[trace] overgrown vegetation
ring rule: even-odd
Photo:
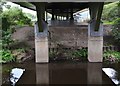
[[[107,50],[109,51],[105,51],[103,55],[103,58],[106,63],[106,61],[109,62],[119,62],[120,60],[120,52],[116,51],[115,51]]]
[[[5,63],[8,62],[12,62],[17,61],[15,53],[16,54],[18,54],[18,52],[22,53],[25,53],[25,49],[26,51],[25,47],[20,48],[16,48],[12,49],[14,48],[10,47],[16,43],[14,40],[13,41],[11,37],[12,33],[16,30],[14,30],[17,26],[32,25],[31,21],[32,20],[28,18],[25,14],[25,13],[22,12],[22,9],[20,9],[17,7],[11,7],[10,5],[6,5],[6,2],[1,2],[0,5],[0,17],[2,20],[2,25],[0,25],[1,30],[0,28],[0,30],[2,35],[1,37],[2,37],[0,40],[0,45],[2,48],[0,51],[0,64],[1,62]],[[3,7],[5,7],[8,9],[5,11],[3,11]],[[25,58],[26,55],[24,54],[21,55],[22,57],[21,56],[20,60],[23,56],[24,55]],[[17,52],[15,52],[16,50]]]
[[[12,62],[15,61],[15,57],[13,56],[11,51],[7,49],[8,50],[2,49],[4,50],[0,50],[0,56],[3,56],[1,57],[0,58],[1,61],[0,62],[4,63],[8,62]]]
[[[87,49],[79,49],[81,50],[76,50],[72,52],[72,57],[81,57],[86,58],[87,57],[87,53],[88,53]]]
[[[61,60],[65,61],[68,60],[68,61],[70,60],[77,61],[75,60],[80,61],[87,61],[87,49],[79,49],[77,50],[73,49],[69,49],[59,48],[61,49],[57,48],[59,49],[54,49],[54,50],[49,52],[49,53],[50,60]]]
[[[120,46],[120,18],[117,18],[114,23],[112,30],[112,36],[113,36],[115,41],[114,41],[117,46]]]
[[[119,13],[119,6],[120,8],[119,4],[120,2],[118,1],[104,5],[103,14],[102,15],[102,19],[104,24],[114,24],[114,21],[118,18],[120,14]]]

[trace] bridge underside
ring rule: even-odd
[[[103,28],[101,22],[100,24],[101,16],[102,12],[104,3],[102,2],[30,2],[31,4],[35,6],[36,7],[33,7],[27,6],[31,9],[36,10],[37,14],[37,18],[38,20],[36,24],[35,25],[35,38],[36,56],[36,62],[38,63],[49,62],[48,41],[48,33],[47,29],[49,28],[47,24],[44,21],[47,15],[45,15],[45,11],[51,13],[52,15],[52,20],[58,20],[58,17],[66,17],[66,21],[67,20],[73,23],[74,19],[73,14],[74,13],[83,9],[88,8],[89,8],[90,12],[90,21],[88,25],[88,60],[91,62],[102,62],[102,58],[103,58],[102,54],[103,54],[102,50],[103,44]],[[19,1],[19,4],[20,4],[25,7],[26,5],[25,6],[22,2],[22,5]]]

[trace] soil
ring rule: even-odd
[[[14,33],[12,34],[12,38],[15,42],[13,46],[11,47],[15,50],[13,50],[13,54],[15,57],[17,62],[21,62],[19,63],[26,61],[34,59],[35,55],[34,54],[35,50],[34,52],[35,47],[34,38],[34,27],[27,26],[20,28],[16,28]],[[20,48],[23,49],[28,49],[24,52],[20,52],[16,50]]]
[[[25,27],[19,28],[16,29],[12,36],[12,39],[18,42],[23,42],[27,44],[32,48],[35,48],[34,37],[34,27],[26,26]]]

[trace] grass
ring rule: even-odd
[[[108,25],[113,25],[114,23],[114,21],[110,22],[111,21],[103,21],[103,24]]]

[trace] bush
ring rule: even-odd
[[[1,39],[2,44],[1,42],[3,48],[5,49],[9,49],[11,43],[12,44],[14,42],[11,38],[11,33],[8,31],[3,31],[2,29],[2,41]]]
[[[120,18],[119,18],[115,20],[114,23],[112,30],[112,34],[114,38],[117,45],[120,45]]]
[[[15,60],[14,56],[13,56],[11,51],[9,50],[1,50],[0,52],[0,56],[3,56],[1,57],[0,58],[2,61],[3,62],[11,62],[15,61]]]
[[[108,50],[110,51],[105,51],[103,55],[103,57],[104,61],[108,61],[113,62],[120,61],[120,52],[116,51],[112,51]]]
[[[20,25],[20,26],[27,25],[31,25],[32,23],[31,24],[31,19],[30,19],[25,15],[26,14],[21,11],[23,10],[17,7],[11,7],[11,8],[5,11],[3,11],[2,16],[3,24],[6,24],[7,26],[6,22],[6,18],[7,20],[11,26]]]
[[[73,58],[74,57],[87,57],[87,49],[82,49],[74,51],[72,53]]]
[[[117,19],[119,15],[118,11],[119,7],[119,2],[117,0],[116,2],[110,3],[106,5],[104,5],[102,16],[102,19],[104,23],[108,23],[111,24],[109,23],[114,24],[112,22],[116,19]]]

